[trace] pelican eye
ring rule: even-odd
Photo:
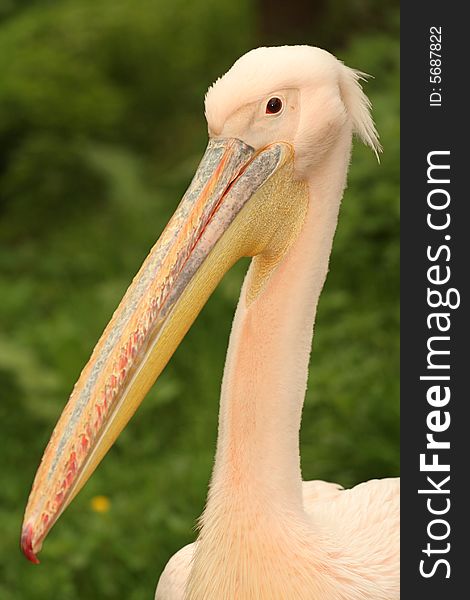
[[[268,100],[266,107],[266,114],[275,114],[280,112],[283,106],[282,100],[278,97],[274,97]]]

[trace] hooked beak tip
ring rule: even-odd
[[[32,543],[33,531],[31,523],[27,523],[23,528],[21,538],[21,548],[23,553],[29,561],[35,564],[41,563],[34,553]]]

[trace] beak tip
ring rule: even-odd
[[[26,558],[31,562],[35,564],[39,564],[40,562],[36,556],[33,550],[33,531],[31,523],[26,523],[23,528],[21,538],[21,549]]]

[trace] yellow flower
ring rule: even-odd
[[[93,511],[99,513],[105,513],[109,511],[111,503],[109,498],[103,495],[97,495],[99,496],[94,496],[91,500],[90,504]]]

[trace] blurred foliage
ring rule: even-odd
[[[206,136],[202,99],[207,86],[240,55],[257,44],[292,41],[292,31],[263,37],[261,5],[246,1],[120,0],[28,1],[0,0],[0,425],[2,445],[0,481],[0,600],[149,599],[168,556],[194,538],[194,523],[204,504],[215,447],[219,388],[231,319],[246,263],[239,264],[224,279],[134,419],[45,544],[42,567],[32,567],[19,555],[18,542],[22,514],[37,463],[70,389],[112,311],[176,205],[203,150]],[[331,272],[320,302],[302,430],[302,459],[305,479],[322,478],[350,485],[369,478],[398,474],[398,139],[398,12],[394,2],[385,3],[387,20],[372,0],[334,1],[325,4],[316,22],[305,22],[302,42],[325,45],[347,63],[376,76],[366,85],[385,150],[379,167],[370,151],[356,145],[331,262]]]

